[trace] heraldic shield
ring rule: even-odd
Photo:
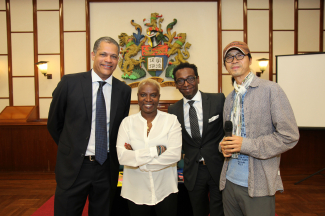
[[[150,22],[143,18],[144,26],[148,28],[145,31],[145,35],[142,34],[142,27],[131,19],[131,24],[138,31],[129,36],[127,33],[122,33],[118,36],[119,38],[120,51],[121,57],[118,64],[123,73],[121,78],[125,79],[136,80],[146,76],[147,71],[151,76],[158,77],[165,71],[165,78],[173,78],[172,71],[178,64],[188,62],[186,61],[190,56],[188,50],[192,44],[186,42],[186,33],[180,33],[172,32],[173,27],[178,21],[175,19],[167,25],[165,34],[161,25],[163,21],[162,15],[155,13],[151,13]]]
[[[156,47],[152,47],[148,45],[143,45],[142,48],[142,56],[144,61],[143,63],[148,73],[152,76],[160,76],[166,67],[168,60],[168,56],[167,54],[168,50],[168,46],[166,45],[159,45]]]

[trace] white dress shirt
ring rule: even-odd
[[[137,204],[155,205],[172,193],[178,192],[178,183],[177,164],[176,162],[180,160],[181,154],[182,141],[181,126],[175,115],[169,114],[158,110],[156,117],[152,122],[152,127],[147,137],[147,120],[142,117],[141,112],[127,117],[123,120],[120,126],[117,141],[117,153],[120,165],[124,165],[124,169],[121,196]],[[168,149],[158,157],[156,146],[163,145]],[[124,146],[125,143],[130,144],[134,150],[127,150]]]
[[[191,100],[196,102],[193,103],[193,107],[195,108],[197,114],[199,127],[201,136],[202,138],[203,126],[203,115],[202,102],[202,98],[200,90],[199,92],[198,90],[196,94]],[[190,125],[189,112],[190,105],[188,103],[189,100],[184,97],[183,100],[184,118],[184,120],[185,128],[189,135],[192,137]]]
[[[88,145],[85,156],[91,155],[95,155],[95,139],[96,111],[96,102],[99,85],[98,81],[103,81],[94,71],[93,68],[91,72],[92,80],[92,114],[91,131]],[[106,108],[107,128],[107,148],[109,152],[109,132],[110,114],[111,102],[112,82],[112,76],[111,76],[104,82],[108,82],[103,87],[103,93],[105,100]],[[82,94],[82,92],[79,93]]]
[[[197,91],[196,95],[190,100],[194,101],[193,106],[195,108],[197,115],[200,132],[201,137],[202,137],[203,127],[203,117],[202,100],[202,96],[200,91]],[[184,119],[185,128],[189,135],[192,137],[190,125],[189,112],[190,106],[188,103],[189,100],[184,97],[183,100]],[[200,160],[200,161],[204,161],[204,160],[203,156]]]

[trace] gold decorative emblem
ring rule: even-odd
[[[144,35],[142,35],[142,27],[131,19],[131,25],[133,25],[138,32],[131,35],[122,32],[119,36],[119,43],[121,47],[120,55],[122,55],[118,64],[123,73],[121,78],[126,79],[136,80],[140,78],[145,77],[148,72],[153,77],[158,77],[165,71],[165,77],[169,78],[173,78],[172,71],[178,64],[188,62],[186,61],[190,56],[189,49],[191,45],[190,43],[186,42],[186,33],[179,33],[175,38],[176,32],[172,32],[173,27],[178,21],[175,19],[167,25],[165,35],[162,26],[164,18],[158,13],[151,13],[150,21],[143,19],[144,26],[147,27]],[[163,82],[163,78],[160,78],[161,85],[168,86],[174,85],[172,81]],[[135,86],[137,82],[129,84],[130,85]]]

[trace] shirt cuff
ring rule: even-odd
[[[150,150],[150,154],[152,158],[157,158],[158,157],[157,148],[158,147],[151,147]]]

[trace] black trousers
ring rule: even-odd
[[[73,185],[69,189],[65,190],[61,189],[58,185],[56,188],[54,207],[54,216],[81,216],[88,195],[89,197],[89,203],[88,216],[96,216],[103,215],[108,216],[110,208],[109,204],[110,184],[110,170],[109,153],[107,159],[102,166],[96,161],[91,161],[88,159],[84,159],[83,163],[77,178]]]
[[[151,207],[152,208],[154,208],[157,216],[176,216],[177,214],[177,193],[172,193],[164,199],[164,200],[153,206],[145,205],[138,205],[133,202],[128,200],[128,206],[130,211],[130,215],[133,216],[150,216]]]
[[[200,164],[198,170],[197,178],[195,184],[193,191],[188,191],[193,211],[193,216],[208,216],[210,212],[210,216],[224,216],[223,206],[222,201],[222,193],[219,189],[218,183],[214,182],[210,174],[206,165]],[[210,192],[210,197],[208,196]]]

